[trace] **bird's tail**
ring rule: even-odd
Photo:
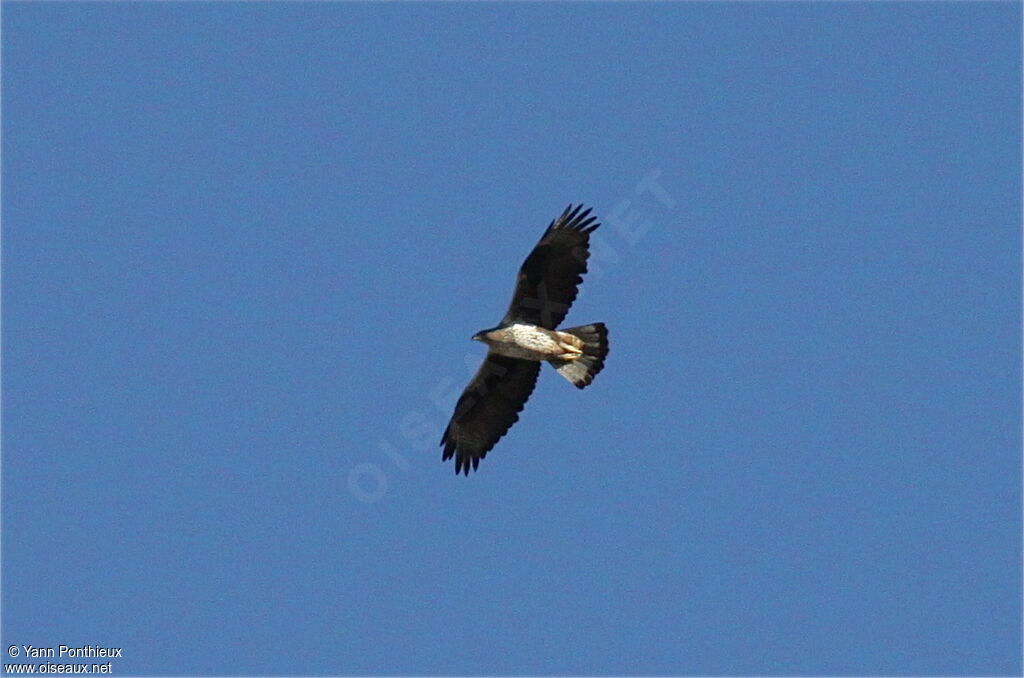
[[[583,355],[577,358],[569,360],[555,359],[548,361],[561,375],[580,389],[585,388],[603,368],[605,358],[609,351],[607,329],[603,323],[594,323],[588,325],[563,329],[558,331],[574,335],[583,341]]]

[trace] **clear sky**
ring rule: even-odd
[[[1021,5],[1017,3],[819,3],[787,4],[4,3],[3,10],[3,274],[2,645],[121,647],[115,674],[1019,674],[1021,670]],[[582,392],[546,368],[519,422],[469,478],[456,477],[437,446],[453,400],[484,352],[469,336],[502,318],[518,267],[545,227],[570,201],[589,204],[602,219],[588,278],[567,323],[607,322],[613,347],[604,373]]]

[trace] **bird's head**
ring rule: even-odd
[[[472,336],[471,340],[487,343],[488,339],[487,335],[495,329],[498,328],[492,328],[484,330],[478,332]]]

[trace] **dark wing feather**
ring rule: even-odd
[[[538,243],[522,265],[511,304],[501,324],[505,325],[517,321],[554,329],[561,323],[575,299],[582,276],[587,270],[590,233],[599,226],[589,209],[583,210],[581,205],[574,207],[570,204],[559,218],[551,223]]]
[[[520,360],[490,353],[457,402],[453,416],[440,442],[444,446],[443,461],[455,456],[455,474],[462,472],[468,475],[471,466],[475,470],[487,453],[518,419],[518,414],[533,391],[540,368],[540,362]]]

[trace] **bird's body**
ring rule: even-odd
[[[476,336],[489,345],[490,350],[500,355],[524,360],[541,361],[555,359],[572,360],[581,356],[583,343],[581,339],[569,333],[551,330],[527,323],[515,323],[509,326],[481,333]]]
[[[453,416],[442,437],[443,461],[455,457],[455,472],[468,474],[513,424],[533,390],[542,362],[547,361],[563,377],[581,389],[590,384],[603,366],[608,351],[607,330],[601,323],[557,330],[576,297],[589,254],[589,235],[599,226],[588,210],[570,205],[547,229],[520,269],[512,302],[503,320],[497,327],[477,333],[473,338],[489,345],[488,356],[457,402]]]

